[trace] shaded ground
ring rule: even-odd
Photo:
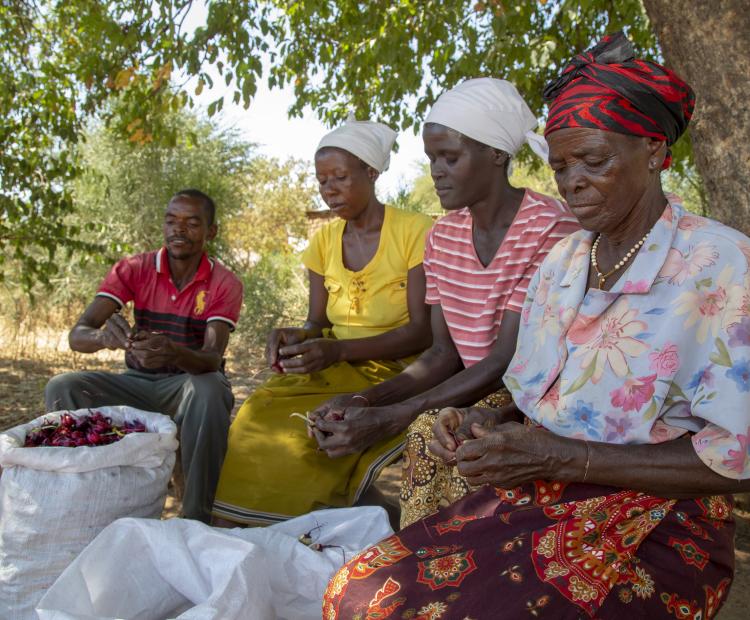
[[[57,373],[83,369],[119,371],[123,368],[119,356],[104,353],[94,356],[84,356],[60,353],[45,359],[18,360],[0,356],[0,431],[32,419],[44,413],[43,390],[48,379]],[[738,511],[735,516],[737,521],[736,550],[736,571],[735,580],[728,600],[719,616],[720,620],[744,620],[750,616],[750,512]],[[263,370],[252,356],[242,360],[232,359],[228,365],[227,373],[232,383],[236,401],[235,411],[253,388],[265,378],[270,371]],[[392,500],[396,500],[400,475],[399,463],[386,469],[377,484],[380,489]],[[179,511],[179,502],[171,487],[164,513],[165,517],[176,516]]]
[[[123,371],[123,364],[118,354],[105,352],[100,354],[84,356],[77,354],[62,353],[52,356],[48,359],[41,358],[18,360],[0,356],[0,432],[6,429],[44,414],[44,386],[51,376],[65,372],[79,370],[99,370],[117,372]],[[232,383],[235,396],[235,411],[253,388],[272,372],[265,369],[259,369],[254,361],[247,362],[231,359],[227,367],[227,374]]]

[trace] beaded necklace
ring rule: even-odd
[[[591,247],[590,259],[598,280],[598,287],[602,289],[607,278],[623,267],[637,252],[644,243],[650,231],[649,231],[636,243],[612,269],[606,273],[600,272],[597,260],[597,251],[599,242],[601,238],[601,234],[598,235]]]

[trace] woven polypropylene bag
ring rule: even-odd
[[[0,617],[4,620],[37,619],[34,607],[46,590],[99,532],[114,521],[123,517],[160,517],[165,501],[168,483],[174,464],[177,443],[175,424],[168,416],[124,406],[96,408],[115,424],[137,420],[145,424],[147,432],[130,434],[110,445],[91,447],[23,447],[26,433],[46,420],[58,421],[63,412],[51,413],[0,434],[0,465],[3,471],[0,477]],[[89,414],[88,409],[70,412],[75,417]]]

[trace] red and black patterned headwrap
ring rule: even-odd
[[[635,59],[632,45],[622,31],[605,37],[591,49],[574,57],[559,77],[547,85],[544,91],[545,100],[551,102],[544,136],[561,128],[578,127],[593,128],[633,135],[651,137],[665,140],[668,146],[672,145],[685,130],[692,116],[695,103],[695,96],[690,86],[670,70],[654,62]],[[670,153],[663,164],[665,169],[672,163]]]

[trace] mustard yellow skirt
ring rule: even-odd
[[[360,453],[334,459],[317,450],[317,442],[307,436],[305,422],[288,414],[293,412],[306,413],[336,395],[360,391],[398,375],[414,358],[396,361],[370,361],[359,363],[338,363],[322,371],[305,375],[275,375],[255,391],[242,406],[229,431],[228,449],[217,490],[213,511],[216,516],[243,524],[270,524],[326,507],[341,507],[353,505],[384,468],[402,453],[404,434],[385,439]]]

